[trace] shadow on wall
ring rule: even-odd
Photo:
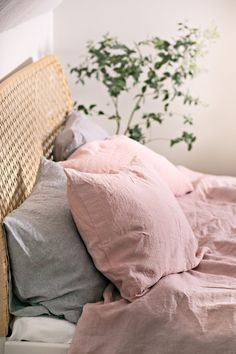
[[[4,31],[8,30],[30,19],[35,17],[53,10],[56,7],[63,1],[61,0],[20,0],[22,1],[14,0],[0,0],[0,33]]]

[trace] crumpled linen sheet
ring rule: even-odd
[[[111,284],[104,292],[104,302],[85,305],[82,316],[79,320],[69,354],[236,354],[236,178],[230,177],[217,177],[196,173],[182,167],[181,170],[191,178],[194,186],[193,192],[178,199],[201,246],[207,247],[206,252],[199,266],[190,271],[166,276],[153,286],[147,294],[131,303],[121,298]]]

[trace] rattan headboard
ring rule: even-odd
[[[72,110],[72,102],[68,87],[64,77],[61,65],[54,56],[47,56],[39,61],[28,66],[10,77],[0,84],[0,219],[1,223],[0,232],[0,336],[5,336],[8,331],[9,314],[8,311],[8,279],[7,274],[8,270],[5,243],[3,234],[2,223],[3,218],[11,211],[16,208],[24,201],[31,191],[35,181],[41,155],[51,158],[54,139],[64,120],[67,113]]]

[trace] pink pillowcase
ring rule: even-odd
[[[59,162],[66,168],[72,168],[80,171],[98,173],[108,173],[111,171],[121,169],[129,164],[136,155],[143,164],[151,166],[157,171],[176,196],[181,196],[193,190],[190,180],[171,163],[167,159],[135,141],[124,136],[115,136],[111,138],[103,141],[97,141],[85,144],[85,145],[79,148],[71,155],[67,161]]]
[[[117,286],[124,298],[131,300],[142,295],[164,275],[186,271],[198,265],[202,256],[197,254],[198,244],[195,238],[186,218],[172,193],[156,172],[151,169],[147,170],[140,165],[131,167],[125,170],[110,174],[99,174],[85,173],[70,169],[65,169],[68,179],[68,195],[69,203],[75,222],[88,250],[92,257],[97,268]]]

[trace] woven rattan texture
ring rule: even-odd
[[[32,64],[13,75],[8,79],[0,84],[0,219],[1,223],[0,234],[0,336],[7,335],[9,318],[8,307],[8,280],[7,276],[8,268],[5,243],[2,226],[3,218],[11,211],[16,208],[24,201],[31,191],[35,181],[41,154],[49,158],[52,154],[53,142],[58,131],[61,127],[68,112],[72,110],[72,102],[66,81],[65,81],[61,65],[54,56],[47,56],[36,63]]]

